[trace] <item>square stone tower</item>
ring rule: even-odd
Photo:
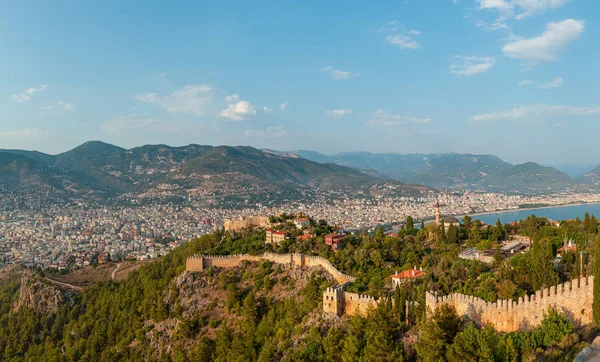
[[[344,308],[344,289],[342,285],[337,285],[332,287],[327,288],[323,295],[323,309],[326,313],[333,314],[340,316],[343,314]]]

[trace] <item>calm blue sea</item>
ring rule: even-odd
[[[490,224],[495,224],[498,219],[504,224],[524,219],[533,214],[539,217],[546,217],[553,220],[559,220],[574,219],[577,217],[583,218],[586,212],[597,217],[600,217],[600,204],[584,204],[586,205],[566,206],[556,207],[533,210],[521,210],[501,212],[482,215],[472,215],[471,218],[480,220],[485,223]]]

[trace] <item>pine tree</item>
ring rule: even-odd
[[[584,218],[583,226],[585,231],[588,232],[589,232],[590,228],[590,217],[589,213],[586,212]]]
[[[409,215],[406,220],[406,228],[409,233],[411,233],[414,228],[414,224],[412,216]]]
[[[501,223],[499,217],[498,219],[495,228],[494,232],[494,236],[495,236],[497,241],[503,240],[504,238],[504,229]]]
[[[552,246],[549,240],[541,240],[534,243],[531,249],[531,268],[530,272],[533,289],[538,290],[544,288],[549,287],[558,283],[558,277],[552,263]]]
[[[401,321],[404,321],[405,317],[405,313],[406,295],[405,289],[400,287],[398,284],[395,289],[394,296],[394,307],[396,314]]]
[[[449,244],[457,244],[458,242],[458,228],[451,223],[448,229],[447,240]]]
[[[598,219],[593,215],[592,215],[590,220],[589,233],[591,234],[595,234],[597,233],[598,225]]]
[[[446,242],[446,238],[445,227],[444,221],[442,218],[439,228],[441,242]]]
[[[594,275],[593,303],[592,307],[593,311],[593,319],[596,325],[600,325],[600,240],[597,240],[595,246],[596,250],[595,252],[594,271],[593,275]]]

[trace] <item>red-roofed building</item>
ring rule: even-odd
[[[331,246],[333,250],[337,250],[340,248],[343,241],[345,237],[345,235],[340,235],[336,233],[332,233],[325,236],[325,243],[330,246]]]
[[[266,231],[266,242],[269,243],[279,243],[284,240],[285,240],[286,234],[285,232],[272,230],[270,230],[270,229]]]
[[[573,242],[572,240],[569,240],[567,244],[565,241],[565,243],[562,247],[557,250],[557,254],[563,256],[561,255],[565,252],[576,252],[577,247],[576,246]]]
[[[397,272],[393,275],[391,276],[392,280],[392,286],[395,290],[396,286],[397,286],[410,281],[414,280],[423,276],[427,274],[421,270],[417,270],[416,268],[414,269],[406,270],[399,273]]]
[[[302,235],[297,238],[299,240],[304,241],[310,238],[314,238],[316,236],[313,234],[307,233]]]

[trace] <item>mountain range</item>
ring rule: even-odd
[[[305,191],[338,191],[347,194],[379,194],[391,190],[398,195],[418,195],[428,191],[427,187],[406,184],[351,168],[330,163],[320,163],[301,158],[294,154],[286,154],[246,147],[188,145],[181,147],[172,147],[164,145],[148,145],[130,149],[126,149],[98,141],[91,141],[62,154],[50,155],[35,151],[13,150],[0,150],[0,180],[5,187],[15,189],[50,188],[67,196],[90,196],[98,199],[128,194],[139,196],[178,192],[185,194],[192,193],[209,196],[222,196],[267,193],[293,195]]]
[[[399,181],[414,184],[419,184],[436,188],[455,188],[507,192],[519,192],[564,189],[575,187],[580,183],[590,184],[589,180],[581,179],[575,180],[565,173],[552,167],[544,166],[531,162],[515,165],[508,163],[493,155],[481,155],[452,153],[438,154],[399,154],[387,153],[377,154],[366,152],[342,153],[331,155],[327,155],[311,151],[301,150],[292,152],[300,156],[318,162],[329,162],[364,170],[372,170]]]
[[[86,197],[99,200],[121,196],[144,197],[169,194],[185,195],[194,194],[210,197],[265,195],[291,199],[314,191],[343,193],[347,195],[374,195],[390,194],[406,196],[421,196],[435,188],[506,192],[540,192],[587,187],[600,187],[600,166],[575,179],[555,168],[531,162],[515,165],[505,162],[496,156],[452,153],[440,154],[378,154],[362,152],[327,155],[311,151],[282,152],[243,146],[209,146],[192,144],[187,146],[148,145],[127,149],[98,141],[90,141],[62,154],[50,155],[36,151],[14,150],[0,150],[0,187],[16,190],[50,190],[67,198]]]

